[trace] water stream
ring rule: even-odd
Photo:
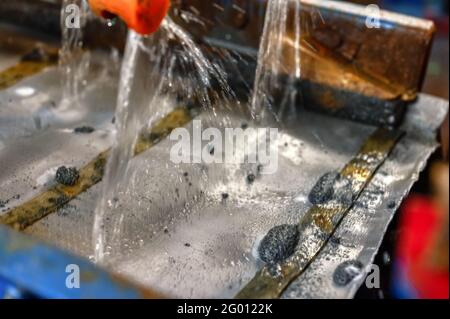
[[[272,215],[272,208],[281,205],[288,206],[286,195],[268,192],[266,188],[252,187],[253,181],[258,177],[262,166],[256,162],[240,164],[228,163],[217,165],[174,165],[164,153],[152,150],[153,159],[144,156],[132,160],[136,143],[143,131],[149,131],[162,118],[176,107],[194,105],[201,109],[204,120],[221,129],[230,125],[265,127],[274,118],[279,122],[286,111],[294,112],[297,94],[294,84],[300,76],[300,40],[299,1],[294,2],[294,17],[289,17],[292,2],[284,0],[271,0],[268,5],[264,32],[262,36],[253,94],[247,106],[255,123],[243,123],[227,113],[241,103],[235,96],[228,83],[228,76],[220,64],[211,60],[185,30],[167,17],[157,34],[144,38],[133,31],[129,32],[126,51],[123,60],[116,116],[116,138],[109,158],[102,185],[102,194],[96,207],[93,231],[94,261],[117,269],[126,260],[134,260],[145,251],[144,246],[154,242],[158,233],[168,234],[173,218],[186,218],[186,224],[194,223],[192,215],[200,215],[210,211],[212,216],[233,216],[235,208],[231,205],[224,207],[230,195],[237,199],[242,193],[241,205],[258,207]],[[294,23],[294,38],[286,38],[288,23]],[[170,236],[187,237],[185,233],[176,233]],[[158,167],[159,172],[149,171],[149,167]],[[131,273],[140,262],[131,266]],[[191,247],[191,243],[185,242],[185,248]],[[216,260],[222,264],[228,261]]]
[[[59,53],[59,67],[62,78],[62,95],[59,110],[64,110],[76,108],[79,104],[80,96],[84,87],[87,85],[86,80],[89,70],[91,57],[89,51],[83,51],[83,45],[84,29],[91,13],[88,5],[87,0],[64,0],[62,5],[61,18],[62,42],[62,46]]]
[[[105,171],[103,194],[97,206],[94,227],[95,261],[100,262],[105,260],[106,245],[116,242],[120,242],[120,230],[124,221],[122,213],[117,211],[120,205],[118,195],[121,189],[126,189],[131,181],[128,172],[129,166],[138,137],[143,130],[148,132],[158,120],[178,106],[184,106],[194,103],[201,108],[209,110],[215,114],[216,104],[215,98],[220,99],[223,106],[229,103],[234,99],[234,94],[228,85],[225,73],[218,64],[214,64],[204,55],[199,47],[183,29],[167,18],[157,33],[148,37],[143,37],[132,31],[129,32],[126,50],[123,61],[116,117],[117,136]],[[209,93],[214,89],[216,94]],[[182,76],[189,73],[188,77]]]
[[[254,86],[251,105],[252,115],[256,120],[262,124],[268,124],[273,117],[279,123],[286,113],[291,117],[296,115],[296,102],[298,94],[295,84],[301,76],[300,43],[300,38],[301,34],[300,27],[300,1],[278,0],[270,0],[267,5],[265,21],[263,32],[261,38]]]

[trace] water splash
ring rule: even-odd
[[[79,104],[79,98],[83,88],[86,84],[86,78],[89,71],[91,57],[89,52],[83,50],[83,44],[84,30],[87,22],[91,15],[88,4],[86,0],[64,0],[62,5],[61,16],[62,44],[59,54],[59,67],[62,77],[62,93],[61,102],[59,106],[60,111],[71,108]]]
[[[296,84],[301,75],[300,43],[301,31],[300,11],[301,7],[300,1],[280,0],[270,0],[267,5],[265,21],[263,32],[261,37],[255,81],[251,105],[252,117],[261,124],[266,123],[273,118],[279,122],[287,111],[291,117],[296,115],[296,108],[298,93],[298,89],[296,89]]]
[[[167,17],[158,32],[150,37],[143,37],[132,31],[129,32],[122,70],[116,118],[117,137],[111,153],[105,173],[103,193],[96,210],[93,236],[95,251],[95,261],[100,262],[105,262],[106,252],[105,247],[111,247],[112,243],[121,242],[121,228],[124,222],[124,215],[120,211],[118,197],[121,189],[133,181],[129,174],[129,164],[134,154],[134,149],[138,138],[143,130],[150,131],[155,122],[160,119],[175,107],[196,104],[215,113],[217,99],[224,105],[234,99],[234,94],[228,85],[225,72],[217,64],[213,63],[205,56],[200,48],[184,30]]]
[[[239,103],[228,85],[229,80],[220,63],[211,61],[202,49],[181,27],[166,18],[159,32],[149,37],[142,37],[130,30],[123,64],[118,103],[116,113],[116,137],[104,176],[102,194],[96,207],[93,231],[94,261],[115,269],[146,276],[142,269],[136,269],[137,265],[148,265],[154,263],[152,271],[161,271],[170,251],[179,250],[171,246],[175,241],[161,245],[161,250],[149,252],[155,242],[162,241],[169,235],[176,237],[187,250],[198,249],[190,244],[198,236],[214,225],[200,217],[233,219],[236,206],[228,205],[230,196],[239,205],[248,205],[260,212],[273,204],[285,206],[289,204],[285,195],[276,192],[268,194],[254,179],[259,178],[260,165],[247,163],[235,165],[220,164],[216,167],[190,164],[178,167],[170,161],[167,155],[167,143],[159,150],[152,150],[151,156],[140,156],[132,160],[137,140],[144,130],[148,132],[155,124],[175,107],[196,104],[208,111],[202,113],[203,119],[210,114],[214,127],[226,126],[227,121],[232,122],[219,107]],[[295,4],[295,18],[289,18],[291,1],[272,0],[269,5],[259,58],[255,89],[249,106],[254,118],[262,123],[271,113],[279,117],[283,110],[275,107],[281,93],[281,107],[294,109],[297,92],[293,86],[300,76],[300,64],[299,41],[300,37],[299,4]],[[234,247],[210,253],[216,264],[226,265],[229,261],[223,258],[227,250],[240,251]],[[187,233],[175,228],[181,218],[184,225],[202,225],[198,232]],[[294,39],[285,36],[290,23],[294,23]],[[237,241],[246,240],[243,232],[236,237]],[[180,251],[179,260],[189,261],[189,257],[181,257],[185,253]],[[290,62],[289,66],[284,65],[287,54]],[[235,116],[233,123],[242,126]],[[289,75],[280,81],[279,75]],[[141,262],[126,262],[139,259]],[[152,256],[151,262],[146,256]]]

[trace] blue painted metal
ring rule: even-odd
[[[15,286],[14,284],[3,278],[0,278],[0,299],[35,299],[36,297],[29,293]]]
[[[393,266],[393,273],[391,285],[391,292],[394,298],[399,299],[419,299],[419,296],[416,290],[413,286],[406,272],[406,268],[401,260],[397,260]]]
[[[106,299],[115,299],[119,298],[128,299],[143,298],[142,293],[136,288],[116,279],[112,275],[96,266],[90,262],[81,258],[73,256],[61,250],[37,241],[27,236],[0,225],[0,298],[25,298],[33,296],[37,298],[64,299],[89,299],[93,298]],[[72,288],[65,283],[72,276],[77,274],[73,272],[68,272],[68,265],[76,265],[79,269],[79,288]]]

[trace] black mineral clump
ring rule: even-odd
[[[41,48],[35,48],[30,52],[23,56],[21,60],[24,62],[41,62],[49,60],[49,57],[47,53]]]
[[[341,239],[338,237],[333,236],[330,238],[330,242],[334,245],[341,245]]]
[[[270,265],[273,265],[285,260],[290,257],[294,253],[299,240],[299,231],[297,225],[289,225],[285,224],[272,228],[268,233],[262,240],[258,248],[259,256],[261,260]]]
[[[336,269],[333,275],[333,280],[336,285],[342,287],[347,285],[351,282],[357,277],[361,275],[364,265],[360,261],[354,260],[349,260],[351,261],[346,261],[340,264]]]
[[[352,204],[353,200],[353,195],[352,184],[350,180],[342,176],[336,172],[329,172],[322,176],[315,185],[311,191],[308,197],[309,201],[314,205],[325,204],[334,199],[338,200],[342,204],[348,206]]]
[[[397,205],[395,201],[392,201],[388,203],[388,208],[390,209],[394,209]]]
[[[334,187],[335,183],[339,176],[339,174],[335,172],[330,172],[332,173],[327,173],[320,178],[311,191],[308,198],[311,203],[315,205],[322,204],[326,203],[331,200],[334,194]]]
[[[247,183],[249,184],[253,184],[256,179],[256,176],[252,173],[250,173],[247,177]]]
[[[58,168],[55,179],[58,183],[67,186],[74,186],[77,182],[79,178],[79,173],[77,169],[73,167],[68,168],[64,166]]]
[[[88,126],[81,126],[83,127],[78,127],[74,129],[74,133],[79,134],[90,134],[94,132],[96,130],[92,127]]]

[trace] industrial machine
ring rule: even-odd
[[[114,137],[114,116],[120,71],[110,61],[117,61],[125,47],[127,28],[117,15],[139,33],[154,33],[167,13],[174,22],[189,32],[208,57],[221,63],[241,104],[247,102],[252,90],[264,26],[267,2],[258,0],[182,0],[156,1],[154,20],[142,25],[123,1],[89,1],[101,19],[90,14],[83,21],[84,51],[93,50],[86,83],[80,84],[79,112],[65,119],[56,107],[64,97],[58,68],[57,39],[61,34],[61,12],[67,4],[82,4],[82,1],[40,1],[17,0],[0,2],[0,68],[0,196],[0,296],[16,298],[143,298],[147,297],[220,298],[351,298],[363,283],[391,219],[437,147],[437,132],[448,111],[448,101],[420,93],[435,30],[433,22],[384,11],[370,11],[365,7],[337,1],[302,0],[298,16],[296,10],[299,1],[290,0],[282,41],[284,49],[280,68],[271,70],[280,83],[289,83],[297,92],[295,117],[289,113],[281,117],[283,131],[279,140],[280,159],[277,172],[272,175],[258,175],[259,167],[252,167],[230,176],[209,166],[175,165],[169,161],[170,132],[179,127],[192,128],[194,118],[215,125],[207,110],[192,111],[196,105],[174,105],[148,134],[141,136],[137,143],[136,156],[130,164],[133,191],[123,193],[120,199],[122,241],[111,244],[110,253],[122,252],[99,268],[89,261],[93,256],[92,228],[97,200],[102,194],[102,178]],[[278,225],[298,223],[299,237],[292,259],[279,263],[275,271],[255,254],[256,246],[270,230]],[[311,199],[311,194],[331,172],[336,172],[350,183],[344,195],[337,190],[330,201],[338,200],[337,206],[329,206],[326,201]],[[61,165],[78,167],[80,174],[78,182],[68,186],[53,183],[52,177]],[[225,182],[212,185],[206,190],[192,185],[190,179],[209,171],[224,175]],[[232,127],[248,126],[248,118],[229,110],[220,110],[215,119],[227,116]],[[77,288],[66,284],[74,266],[79,270],[81,281]],[[301,76],[295,75],[295,48],[301,51]],[[280,105],[282,97],[274,93],[274,105]],[[189,184],[185,193],[180,195],[181,184]],[[254,173],[250,184],[248,170]]]

